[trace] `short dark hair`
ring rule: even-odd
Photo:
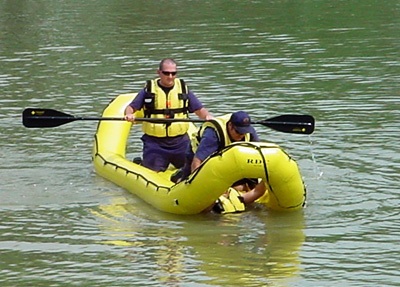
[[[177,65],[177,63],[174,59],[170,58],[165,58],[161,60],[159,66],[159,70],[162,70],[164,63],[169,63]]]

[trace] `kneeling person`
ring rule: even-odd
[[[259,141],[259,138],[255,130],[251,125],[251,120],[248,114],[243,111],[239,111],[219,117],[214,118],[213,122],[207,122],[203,124],[199,131],[195,141],[190,145],[187,153],[185,166],[180,172],[178,180],[173,178],[171,179],[178,182],[187,177],[192,172],[197,169],[204,160],[212,154],[222,149],[232,143],[242,141],[248,142],[251,141]],[[245,203],[251,203],[264,194],[265,190],[265,186],[264,182],[255,182],[246,188],[246,187],[251,180],[245,179],[233,184],[233,187],[238,190],[249,191],[241,195],[240,199]]]

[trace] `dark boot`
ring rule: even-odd
[[[182,180],[183,175],[183,171],[182,169],[178,169],[175,173],[172,174],[170,180],[175,183],[177,183]]]

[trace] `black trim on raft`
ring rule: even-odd
[[[96,133],[95,138],[96,152],[92,158],[93,162],[97,156],[98,157],[103,161],[103,165],[109,165],[114,166],[116,170],[121,169],[125,172],[126,176],[130,175],[134,175],[137,179],[142,178],[145,182],[146,186],[152,185],[156,187],[156,191],[160,191],[162,189],[166,190],[168,194],[171,190],[171,187],[161,186],[149,180],[141,174],[120,166],[116,164],[110,162],[105,159],[98,151],[98,142],[97,135]]]
[[[215,157],[220,156],[225,152],[230,149],[234,147],[239,145],[244,146],[249,146],[257,148],[257,146],[248,142],[235,142],[237,143],[233,144],[227,146],[220,150],[215,152],[212,154],[204,161],[202,163],[193,173],[189,175],[187,179],[184,181],[187,183],[191,183],[194,179],[199,171],[204,167],[206,162]]]
[[[256,149],[260,154],[263,160],[265,174],[270,192],[273,194],[280,207],[284,209],[291,209],[296,208],[300,206],[305,206],[306,202],[306,189],[303,179],[302,181],[304,189],[304,201],[300,204],[293,206],[282,206],[279,201],[278,197],[276,196],[272,187],[269,182],[269,177],[268,172],[267,161],[262,151],[263,148],[274,148],[278,147],[287,157],[289,161],[293,161],[292,157],[283,149],[279,146],[269,146],[271,147],[266,146],[260,147],[254,144],[247,142],[238,142],[233,145],[229,145],[221,150],[216,152],[211,155],[201,164],[199,168],[184,181],[189,184],[193,181],[200,170],[204,167],[206,162],[212,158],[217,156],[221,156],[225,151],[238,145],[245,146],[249,146]]]
[[[214,157],[221,156],[223,153],[237,145],[245,146],[249,146],[256,149],[260,154],[262,158],[264,167],[265,175],[270,192],[275,198],[281,208],[286,209],[291,209],[296,208],[300,206],[304,207],[306,203],[306,197],[307,193],[305,185],[303,179],[302,181],[304,189],[304,201],[298,205],[292,206],[287,207],[280,204],[279,200],[276,196],[272,187],[269,182],[269,178],[268,171],[267,161],[262,151],[263,148],[274,148],[278,147],[287,157],[289,161],[294,161],[289,154],[279,146],[265,146],[261,147],[251,143],[247,142],[241,142],[233,145],[229,145],[221,150],[214,153],[207,158],[194,173],[191,174],[184,180],[185,184],[190,184],[196,177],[199,172],[205,165],[207,161]],[[103,161],[103,166],[108,164],[114,166],[116,170],[121,169],[125,171],[126,176],[132,175],[139,179],[144,180],[146,186],[152,185],[156,187],[156,191],[165,190],[168,194],[171,190],[171,187],[161,186],[152,181],[149,180],[144,176],[140,173],[122,167],[116,164],[110,162],[105,159],[98,151],[98,143],[97,134],[95,134],[95,151],[94,156],[91,157],[93,162],[97,156]],[[175,204],[179,205],[178,200],[175,200]]]
[[[307,189],[303,180],[304,190],[304,200],[302,204],[302,207],[305,207],[306,206],[307,194]]]
[[[301,204],[302,208],[305,204],[306,194],[306,190],[305,185],[303,179],[302,181],[304,189],[304,201],[300,204],[293,206],[282,206],[280,202],[279,203],[279,198],[276,196],[272,187],[269,182],[268,177],[268,170],[266,165],[266,161],[264,155],[261,151],[261,147],[257,149],[259,150],[264,162],[264,169],[266,173],[266,177],[267,181],[271,194],[273,194],[278,204],[281,208],[290,209],[299,207]],[[289,161],[293,161],[292,157],[283,149],[280,147],[278,147],[287,157]]]

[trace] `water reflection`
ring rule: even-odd
[[[102,244],[125,247],[128,254],[133,258],[137,257],[137,250],[130,247],[140,247],[144,249],[150,265],[155,264],[148,272],[155,273],[155,280],[166,286],[173,286],[181,280],[179,275],[183,272],[189,277],[193,276],[195,280],[214,285],[245,286],[257,286],[276,280],[284,282],[299,276],[300,266],[299,252],[305,238],[303,212],[297,212],[286,214],[277,213],[271,214],[264,210],[256,210],[240,214],[232,214],[224,216],[210,214],[198,217],[185,217],[184,222],[180,216],[165,214],[159,214],[151,213],[144,216],[142,206],[140,210],[133,205],[122,201],[100,206],[91,210],[105,239]]]

